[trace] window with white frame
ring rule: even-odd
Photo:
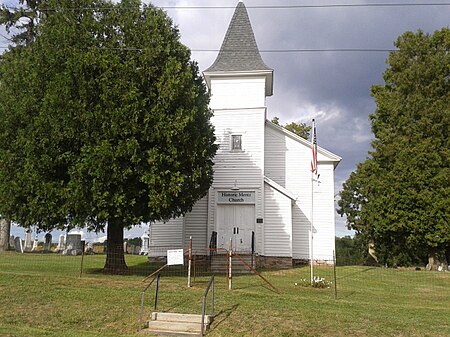
[[[242,150],[242,135],[237,134],[233,134],[232,136],[231,134],[231,150],[234,151],[238,151]]]

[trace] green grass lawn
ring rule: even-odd
[[[287,270],[262,272],[265,277],[280,290],[280,294],[273,291],[256,275],[233,277],[233,291],[228,291],[225,276],[216,277],[215,291],[216,297],[215,309],[216,318],[207,336],[450,336],[450,273],[440,273],[364,267],[337,267],[338,294],[335,301],[333,288],[318,289],[294,284],[309,278],[309,267]],[[104,256],[84,256],[84,274],[80,277],[80,257],[54,255],[5,253],[0,256],[0,336],[17,337],[29,336],[44,337],[106,337],[143,336],[138,333],[141,292],[145,285],[140,267],[146,264],[145,256],[127,256],[127,264],[136,270],[137,275],[119,276],[107,276],[95,272],[104,264]],[[186,313],[201,313],[201,298],[210,277],[196,277],[193,288],[187,288],[187,278],[179,276],[162,276],[158,310]],[[314,273],[332,281],[332,267],[317,267]],[[154,286],[146,296],[145,316],[151,314]]]

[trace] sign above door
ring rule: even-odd
[[[218,191],[217,203],[220,204],[255,204],[255,191]]]

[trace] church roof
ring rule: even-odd
[[[227,31],[219,53],[215,61],[205,72],[229,72],[272,71],[263,61],[259,52],[251,25],[245,5],[240,1],[237,6]]]

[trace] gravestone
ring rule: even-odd
[[[103,244],[99,243],[93,245],[93,252],[96,254],[103,254],[105,251],[105,246]]]
[[[16,237],[14,240],[14,248],[16,252],[24,253],[22,252],[24,252],[23,247],[22,241],[20,237]]]
[[[27,252],[31,251],[32,249],[31,231],[32,230],[28,229],[25,232],[25,242],[24,251]]]
[[[66,248],[63,252],[63,255],[78,255],[82,254],[82,249],[81,234],[67,234],[66,239]]]
[[[38,251],[38,247],[39,241],[38,243],[38,238],[36,237],[33,242],[33,246],[31,250],[32,252],[36,252]]]
[[[13,235],[11,235],[10,238],[9,245],[10,249],[14,249],[15,241],[15,239]]]
[[[88,242],[85,247],[85,252],[87,253],[91,253],[95,252],[93,250],[94,245],[93,242]]]
[[[58,252],[62,252],[65,248],[65,235],[63,234],[62,233],[59,237],[58,243],[57,247],[55,251]]]
[[[139,255],[148,255],[149,247],[149,236],[145,233],[141,236],[142,246],[140,250]]]
[[[129,253],[127,252],[128,242],[127,241],[124,241],[123,244],[124,253]]]
[[[52,235],[50,233],[46,233],[44,239],[45,237],[45,241],[44,246],[43,248],[44,252],[49,252],[51,251],[51,247]]]

